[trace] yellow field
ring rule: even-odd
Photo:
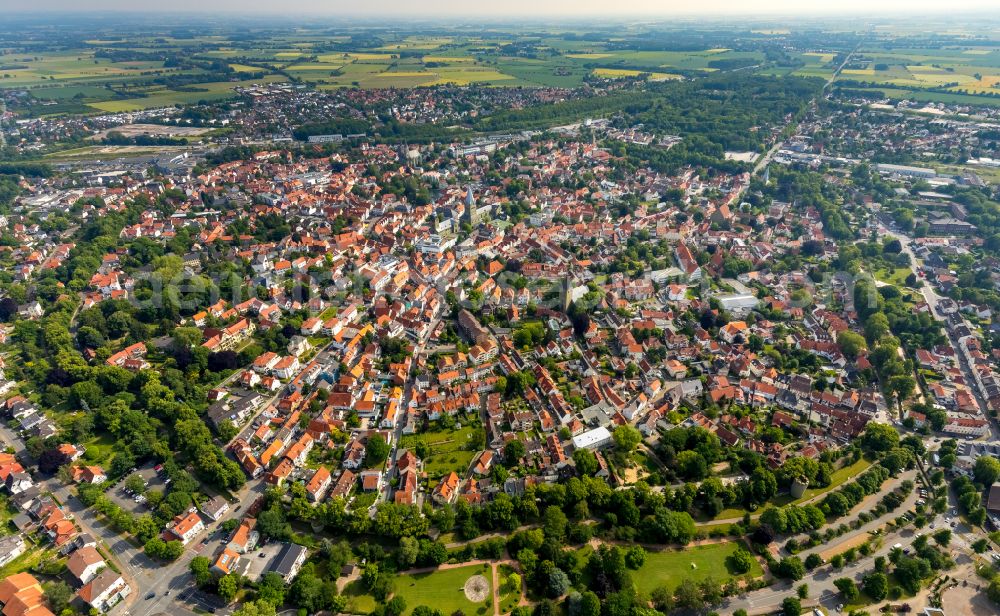
[[[817,58],[821,63],[827,63],[831,61],[835,58],[836,54],[832,53],[824,52],[804,52],[803,55]]]
[[[981,80],[973,80],[968,82],[964,82],[955,89],[967,90],[971,93],[994,93],[998,91],[998,85],[1000,85],[1000,75],[983,75]]]
[[[925,86],[935,87],[950,83],[957,83],[962,84],[963,88],[966,82],[973,82],[974,80],[971,76],[955,73],[912,73],[912,79],[903,78],[886,80],[886,83],[897,85],[902,85],[922,87]]]
[[[713,48],[706,50],[705,54],[706,53],[710,53],[714,54],[727,52],[731,50],[727,48]]]
[[[973,49],[965,50],[961,53],[969,55],[986,55],[990,54],[994,50]]]
[[[565,57],[575,59],[598,59],[610,57],[612,56],[612,54],[604,53],[575,53],[573,54],[565,54]]]
[[[323,62],[335,61],[345,59],[345,57],[352,60],[389,60],[393,58],[393,54],[384,53],[380,53],[348,52],[350,53],[322,55],[317,57],[318,61]]]
[[[461,57],[439,56],[424,56],[423,58],[424,62],[454,63],[466,63],[473,62],[476,60],[471,57]]]
[[[228,65],[235,71],[240,72],[259,72],[265,70],[258,67],[248,65],[240,64],[232,64],[232,63]]]
[[[291,71],[328,71],[341,69],[344,65],[341,63],[330,63],[319,62],[315,63],[297,64],[288,67],[286,70]]]
[[[644,71],[625,69],[596,68],[593,72],[594,76],[609,78],[637,77],[645,73]],[[648,79],[656,81],[661,80],[680,79],[681,75],[666,73],[654,72],[652,73],[646,73],[649,75]]]
[[[389,79],[399,77],[434,76],[436,73],[425,71],[397,71],[393,72],[386,72],[378,73],[379,77],[384,77]]]
[[[453,83],[457,85],[467,85],[473,83],[511,80],[515,77],[489,69],[481,70],[462,68],[461,67],[454,70],[442,70],[436,71],[438,79],[426,85],[432,85],[448,83]]]
[[[303,54],[300,52],[279,52],[275,54],[275,58],[284,59],[294,59],[302,56]]]
[[[842,74],[849,75],[864,75],[868,76],[876,74],[873,68],[867,68],[865,69],[845,69],[841,71]]]

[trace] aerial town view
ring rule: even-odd
[[[785,0],[467,2],[194,0],[3,0],[0,5],[0,616],[684,616],[975,616],[1000,614],[1000,6],[993,0],[845,0],[826,7]]]

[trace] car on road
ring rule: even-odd
[[[156,593],[151,591],[145,595],[145,600],[149,600],[155,597],[156,595]]]

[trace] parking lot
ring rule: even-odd
[[[259,549],[243,556],[250,562],[247,575],[250,580],[257,581],[262,577],[266,569],[271,563],[282,548],[281,542],[272,542],[265,545]]]
[[[125,510],[137,514],[145,513],[146,508],[144,503],[136,500],[136,495],[127,493],[125,486],[127,478],[133,474],[139,474],[147,484],[146,490],[156,490],[164,493],[167,487],[164,482],[164,478],[157,474],[152,464],[126,476],[114,486],[107,490],[106,494],[113,502]]]

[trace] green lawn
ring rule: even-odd
[[[347,599],[347,604],[345,608],[345,613],[356,614],[368,614],[376,610],[378,605],[374,598],[366,592],[362,581],[360,579],[350,582],[344,589],[343,594]]]
[[[727,569],[726,558],[735,552],[740,545],[736,541],[685,548],[681,550],[666,550],[659,552],[649,552],[644,565],[632,575],[638,591],[646,596],[661,585],[673,590],[685,579],[691,579],[698,582],[711,577],[723,583],[735,574]],[[755,562],[753,567],[747,575],[754,577],[764,574],[761,567]]]
[[[877,280],[891,284],[900,287],[905,287],[907,277],[912,274],[912,270],[908,267],[898,267],[891,271],[884,269],[879,269],[874,272],[874,276]]]
[[[443,614],[451,614],[460,609],[467,616],[486,614],[492,596],[482,603],[477,604],[467,600],[464,593],[464,585],[471,576],[479,574],[485,576],[492,590],[491,571],[487,565],[456,568],[415,575],[399,575],[395,581],[395,594],[404,598],[407,605],[406,615],[421,604],[440,610]]]
[[[515,572],[514,568],[508,565],[501,565],[498,569],[499,583],[501,591],[500,596],[500,613],[505,614],[509,613],[516,607],[520,600],[521,596],[521,588],[510,588],[506,587],[506,579],[510,574]]]
[[[1,568],[0,569],[0,579],[4,579],[16,573],[28,571],[33,567],[40,563],[50,552],[49,550],[28,544],[26,552]]]
[[[422,441],[427,444],[431,453],[423,460],[425,470],[431,480],[438,479],[452,471],[462,474],[468,469],[476,453],[466,448],[474,429],[471,425],[463,424],[462,429],[436,429],[433,425],[431,430],[413,435],[406,435],[401,440],[401,447],[414,450],[418,442]]]
[[[803,497],[793,502],[797,504],[839,487],[849,479],[857,476],[866,470],[871,466],[871,462],[862,458],[861,460],[837,470],[831,476],[831,482],[829,486],[818,488],[807,489],[804,494]]]

